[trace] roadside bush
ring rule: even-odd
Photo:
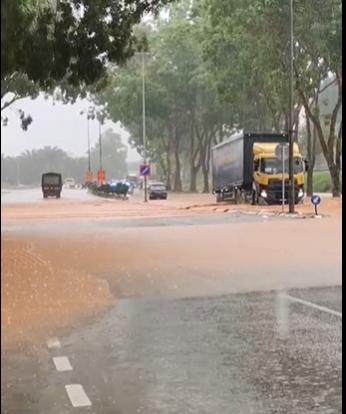
[[[332,191],[332,186],[331,179],[330,175],[328,171],[316,171],[315,173],[314,171],[313,186],[313,190],[316,194],[317,193],[321,192],[322,193],[326,192],[327,193]]]

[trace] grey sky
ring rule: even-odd
[[[73,105],[64,105],[60,103],[53,104],[51,100],[45,100],[42,96],[35,100],[25,99],[19,101],[2,113],[2,117],[6,115],[9,119],[8,125],[4,128],[1,124],[1,152],[6,155],[10,155],[15,156],[28,149],[41,148],[44,146],[56,146],[64,150],[73,156],[82,156],[86,154],[87,148],[87,122],[85,116],[80,115],[81,110],[85,110],[90,106],[90,102],[80,100]],[[117,124],[108,121],[103,127],[103,129],[111,128],[122,136],[122,140],[129,147],[127,161],[134,161],[140,159],[136,151],[130,148],[128,144],[128,133]],[[15,110],[19,108],[23,109],[26,113],[30,113],[33,118],[33,122],[25,132],[21,129],[18,116]],[[90,121],[90,129],[91,145],[94,145],[98,139],[98,125],[97,121]]]

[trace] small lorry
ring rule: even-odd
[[[60,198],[62,187],[62,178],[61,174],[52,172],[48,172],[50,173],[46,173],[42,174],[41,185],[44,199],[50,196],[52,196],[58,198]]]

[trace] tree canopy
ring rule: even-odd
[[[40,84],[44,88],[49,87],[56,82],[66,78],[70,85],[93,84],[105,74],[107,62],[121,64],[133,54],[136,41],[132,29],[133,25],[139,22],[144,13],[157,11],[160,6],[166,4],[169,0],[134,0],[122,2],[111,0],[56,0],[55,2],[39,0],[2,0],[1,5],[1,76],[2,80],[16,73],[25,74],[31,80]]]
[[[233,130],[248,129],[256,131],[288,131],[289,61],[289,2],[284,0],[184,0],[173,2],[166,0],[130,0],[119,2],[112,0],[59,0],[55,9],[48,0],[21,0],[17,2],[6,0],[1,5],[5,25],[2,29],[2,53],[5,59],[2,65],[2,94],[12,90],[12,100],[26,91],[32,96],[43,90],[65,101],[72,100],[79,95],[91,97],[113,121],[119,121],[130,132],[132,144],[143,154],[142,91],[142,79],[144,67],[145,86],[147,155],[157,164],[168,186],[180,191],[188,179],[190,191],[196,190],[199,178],[203,179],[203,190],[208,192],[211,148]],[[294,0],[294,138],[305,137],[311,175],[316,148],[322,151],[332,178],[334,196],[340,195],[340,179],[342,130],[341,107],[342,101],[341,0]],[[136,25],[144,14],[166,5],[166,16],[157,16],[147,24]],[[306,134],[302,134],[301,117],[302,109],[306,115]],[[15,21],[17,30],[12,30]],[[331,87],[334,92],[330,99]]]
[[[160,164],[168,185],[172,184],[174,189],[181,190],[183,179],[190,178],[190,190],[196,190],[196,174],[203,173],[204,190],[208,191],[208,183],[211,147],[232,130],[241,129],[284,132],[288,131],[289,61],[289,2],[282,0],[204,0],[194,1],[184,0],[169,6],[166,19],[158,18],[148,27],[142,26],[141,33],[146,32],[148,54],[145,55],[145,76],[147,139],[149,156]],[[333,181],[335,195],[340,194],[341,124],[340,113],[342,92],[341,69],[341,1],[296,0],[294,7],[294,138],[301,136],[300,114],[304,107],[319,145],[326,159]],[[142,64],[140,55],[128,62],[123,68],[109,67],[110,82],[103,92],[97,95],[96,101],[104,103],[111,119],[121,122],[130,131],[133,143],[140,151],[142,147]],[[324,114],[319,114],[320,100],[333,84],[338,96],[324,107]]]

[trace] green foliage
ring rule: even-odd
[[[313,175],[313,189],[315,193],[322,193],[326,192],[327,193],[331,193],[332,191],[333,184],[332,183],[331,177],[328,171],[315,171]]]
[[[106,172],[106,179],[123,179],[127,174],[127,166],[126,161],[127,153],[127,149],[121,141],[121,136],[110,129],[107,129],[102,135],[102,167]],[[92,147],[91,153],[92,167],[94,171],[98,170],[100,165],[100,148],[98,142],[93,149]]]
[[[211,146],[228,132],[238,128],[257,130],[286,130],[288,106],[289,4],[288,0],[183,0],[169,7],[169,20],[158,18],[150,25],[136,25],[144,13],[157,10],[170,0],[73,0],[57,1],[58,7],[55,11],[50,0],[3,0],[1,4],[2,81],[1,85],[2,109],[23,96],[36,97],[40,89],[65,102],[72,102],[78,97],[94,96],[95,102],[104,106],[104,110],[94,115],[103,118],[106,112],[114,121],[121,121],[131,134],[131,142],[143,155],[142,104],[142,55],[128,59],[136,52],[150,52],[145,57],[146,120],[147,155],[158,164],[168,183],[173,177],[176,189],[181,188],[181,177],[191,177],[191,188],[195,187],[196,175],[202,170],[207,190]],[[323,152],[333,178],[334,194],[338,193],[338,173],[340,166],[342,133],[341,129],[342,65],[341,41],[342,27],[342,0],[294,0],[294,32],[295,108],[305,107],[318,139],[317,149]],[[22,127],[27,128],[32,119],[22,112]],[[332,77],[337,83],[330,89],[322,90]],[[333,88],[336,93],[333,97],[328,96]]]
[[[243,1],[203,0],[201,10],[204,28],[202,40],[205,60],[216,84],[220,96],[224,101],[235,104],[234,108],[237,125],[241,128],[255,130],[283,129],[285,119],[287,96],[287,77],[284,66],[285,65],[284,54],[287,38],[286,29],[287,13],[280,13],[273,17],[273,7],[265,6],[261,1]]]
[[[83,84],[89,85],[94,83],[104,75],[107,62],[124,63],[133,53],[135,45],[135,38],[132,31],[133,25],[139,22],[143,14],[150,11],[157,11],[159,7],[167,3],[167,0],[136,0],[121,2],[110,0],[75,0],[57,1],[57,10],[53,9],[51,2],[39,2],[40,8],[35,0],[2,0],[1,5],[1,79],[10,76],[14,73],[25,73],[29,79],[40,84],[42,88],[50,87],[56,82],[67,77],[70,84],[76,86]]]
[[[140,54],[127,63],[124,68],[112,68],[109,75],[111,80],[108,87],[97,96],[97,103],[104,104],[113,121],[121,121],[131,134],[131,143],[143,154],[142,121],[142,92],[143,58],[145,67],[145,86],[147,153],[151,160],[158,163],[167,181],[174,177],[174,186],[178,191],[181,187],[181,173],[182,163],[193,169],[195,175],[201,167],[207,176],[209,172],[210,145],[215,141],[219,126],[231,120],[231,112],[228,105],[219,102],[214,84],[204,65],[200,40],[200,27],[197,23],[198,16],[193,14],[188,1],[171,8],[171,17],[170,21],[157,20],[154,29],[143,26],[137,30],[145,35],[148,40],[149,54],[144,55]],[[174,172],[171,170],[174,163]]]
[[[220,96],[227,102],[237,102],[239,125],[248,129],[287,129],[286,120],[288,111],[289,41],[289,2],[282,0],[245,0],[240,2],[235,0],[202,0],[201,10],[205,27],[203,44],[205,61],[217,85]],[[339,192],[338,172],[340,168],[340,145],[341,135],[335,132],[341,105],[342,88],[341,73],[342,58],[341,47],[342,22],[341,17],[341,0],[301,0],[293,2],[294,22],[294,103],[296,108],[304,106],[316,130],[320,146],[329,166],[334,188],[333,192],[336,196]],[[330,82],[331,78],[336,79],[337,97],[332,105],[330,101],[329,113],[324,113],[322,117],[312,109],[324,84]]]
[[[40,91],[64,102],[73,102],[79,97],[83,98],[105,86],[107,65],[111,62],[118,65],[124,63],[138,47],[143,47],[144,39],[140,39],[138,43],[132,29],[145,13],[157,11],[170,0],[131,0],[123,2],[111,0],[1,0],[1,112],[18,99],[28,97],[35,98]],[[21,120],[23,129],[27,128],[31,121],[30,115],[25,115]],[[1,117],[3,124],[8,124],[6,116]]]
[[[241,128],[255,131],[272,130],[287,130],[289,71],[289,2],[285,0],[202,0],[193,2],[186,0],[170,7],[168,20],[157,19],[151,28],[143,26],[137,29],[141,39],[147,39],[142,49],[150,52],[145,61],[146,116],[148,155],[159,164],[167,179],[173,178],[179,185],[179,176],[191,177],[191,188],[196,188],[196,174],[202,170],[205,185],[204,190],[208,188],[210,149],[213,144],[224,137],[226,132]],[[333,178],[334,194],[338,193],[337,177],[340,164],[342,131],[339,127],[342,90],[341,73],[341,0],[294,0],[294,91],[295,125],[298,129],[299,111],[304,105],[318,143],[314,146],[323,152]],[[98,94],[97,101],[105,105],[109,115],[114,121],[120,121],[130,132],[133,145],[142,151],[142,63],[139,55],[122,68],[112,67],[109,72],[110,82],[104,93]],[[336,96],[329,100],[324,112],[315,107],[322,90],[333,77],[336,81]]]

